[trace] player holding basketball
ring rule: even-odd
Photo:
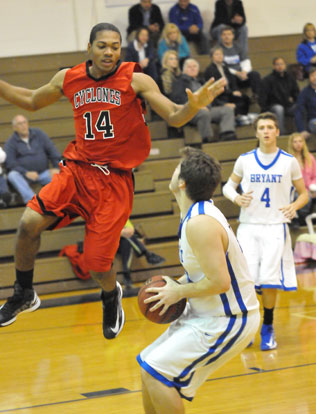
[[[289,231],[287,223],[296,216],[296,211],[305,205],[308,201],[308,194],[305,188],[299,164],[295,158],[277,147],[277,137],[280,135],[276,116],[271,113],[261,113],[254,124],[259,144],[259,148],[242,155],[237,159],[232,173],[228,181],[223,188],[223,194],[234,203],[241,207],[237,236],[247,260],[248,265],[258,293],[262,293],[262,302],[264,309],[264,317],[261,332],[261,351],[275,349],[277,346],[273,325],[273,314],[277,297],[277,289],[288,291],[297,289],[297,284]],[[297,190],[298,197],[294,202],[290,203],[292,186]],[[240,183],[242,194],[238,194],[236,190]]]
[[[65,95],[72,104],[74,113],[76,140],[69,144],[64,153],[65,160],[62,164],[61,172],[29,202],[19,224],[16,246],[16,279],[13,296],[0,308],[0,327],[14,322],[18,313],[35,310],[41,303],[32,285],[34,261],[40,242],[40,235],[43,230],[63,227],[77,216],[84,217],[86,224],[84,250],[85,260],[92,276],[102,288],[101,297],[103,304],[103,334],[108,339],[116,337],[122,329],[124,322],[124,312],[121,306],[122,288],[116,281],[116,275],[112,268],[112,262],[118,246],[121,231],[131,213],[133,196],[132,168],[142,163],[150,152],[150,134],[144,119],[140,97],[146,99],[153,109],[172,126],[180,126],[188,122],[201,108],[209,104],[223,89],[224,80],[215,83],[211,80],[193,94],[188,90],[188,104],[179,107],[162,95],[153,79],[141,72],[136,63],[120,62],[121,36],[117,27],[107,23],[101,23],[92,28],[88,46],[89,60],[70,69],[64,69],[57,73],[49,83],[35,90],[23,89],[0,80],[0,97],[27,110],[33,111],[54,103]]]
[[[254,336],[259,326],[259,307],[254,288],[254,284],[249,274],[246,262],[236,238],[225,217],[214,205],[211,198],[221,178],[220,167],[218,163],[200,150],[186,147],[182,152],[183,157],[173,174],[169,187],[175,195],[181,214],[179,249],[181,262],[186,272],[179,280],[180,284],[165,276],[167,284],[160,288],[150,288],[146,291],[158,293],[144,301],[148,303],[158,300],[157,304],[152,306],[152,311],[163,305],[162,314],[172,304],[183,298],[188,298],[187,306],[182,315],[161,336],[138,355],[137,359],[142,368],[143,396],[143,403],[146,414],[184,414],[183,398],[192,401],[198,387],[208,378],[211,373],[243,350]]]

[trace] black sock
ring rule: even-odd
[[[32,285],[33,279],[34,269],[27,271],[19,271],[17,268],[16,271],[16,279],[20,286],[24,289],[32,289],[33,285],[33,283]]]
[[[117,292],[117,287],[115,287],[115,289],[111,291],[106,291],[102,290],[102,296],[104,300],[106,300],[116,296]]]
[[[274,308],[268,309],[269,308],[264,308],[264,318],[263,323],[266,325],[272,325],[273,321],[273,316]]]

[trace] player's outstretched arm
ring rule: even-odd
[[[186,91],[188,96],[188,102],[184,105],[177,105],[161,93],[157,85],[151,77],[142,73],[134,73],[133,76],[132,86],[136,94],[140,94],[150,104],[151,108],[163,118],[170,125],[176,127],[182,126],[189,122],[196,114],[200,109],[205,107],[209,104],[220,94],[224,91],[225,80],[221,79],[215,82],[211,79],[203,85],[200,89],[193,93],[189,90]]]
[[[24,109],[31,111],[35,111],[41,108],[49,105],[57,101],[62,95],[62,89],[64,77],[67,69],[65,69],[60,71],[53,77],[49,83],[37,89],[33,90],[12,85],[0,79],[0,97],[11,103],[12,103]]]

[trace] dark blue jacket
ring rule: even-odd
[[[312,57],[316,56],[316,41],[312,43],[307,41],[308,40],[305,40],[299,44],[297,48],[296,55],[297,62],[303,65],[305,70],[308,71],[309,69],[312,65],[310,61]]]
[[[169,14],[169,21],[177,25],[182,33],[189,33],[189,27],[193,25],[197,25],[201,31],[203,27],[203,21],[198,7],[190,3],[187,8],[183,9],[177,4],[170,9]]]
[[[29,140],[28,144],[23,141],[16,132],[6,141],[4,148],[7,155],[5,165],[8,170],[15,170],[24,175],[28,171],[34,171],[41,173],[49,168],[49,162],[50,160],[54,168],[58,168],[61,156],[57,149],[46,133],[37,128],[29,128]]]
[[[295,113],[295,118],[297,130],[300,132],[308,129],[307,128],[306,121],[309,122],[311,119],[316,118],[316,90],[309,85],[302,90],[299,95],[297,101],[297,105]]]

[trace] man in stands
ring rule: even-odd
[[[211,25],[211,29],[210,30],[212,38],[218,42],[220,41],[221,32],[222,28],[226,25],[231,26],[235,30],[235,34],[236,42],[242,51],[244,55],[248,55],[248,29],[246,23],[246,18],[243,6],[242,1],[238,0],[217,0],[215,4],[215,8],[214,19]]]
[[[295,105],[299,92],[299,88],[297,82],[291,74],[287,72],[285,60],[281,57],[277,57],[273,59],[273,72],[263,78],[259,98],[259,102],[262,112],[265,112],[269,111],[274,113],[277,117],[281,136],[285,134],[285,125],[284,123],[286,115],[294,117]]]
[[[177,25],[188,42],[192,42],[196,44],[199,54],[207,54],[207,40],[203,32],[203,20],[199,9],[197,6],[190,3],[190,0],[178,0],[178,2],[170,9],[169,14],[169,21]]]
[[[34,192],[31,186],[32,183],[38,183],[44,186],[50,182],[54,174],[59,173],[59,162],[62,156],[45,132],[38,128],[29,128],[29,124],[27,118],[22,115],[17,115],[12,119],[13,134],[5,144],[5,151],[7,155],[6,162],[6,166],[8,170],[8,180],[11,184],[21,196],[25,204],[32,199]],[[51,169],[49,165],[50,161],[52,165]]]
[[[239,47],[234,40],[235,36],[233,27],[228,26],[224,26],[221,32],[221,39],[220,44],[223,49],[224,55],[224,61],[228,67],[231,73],[237,77],[237,82],[239,87],[244,88],[249,86],[252,90],[253,96],[253,101],[257,101],[260,90],[261,81],[260,76],[258,72],[252,70],[251,62],[249,58]]]
[[[312,67],[309,71],[309,85],[302,90],[298,96],[297,105],[295,113],[295,118],[297,130],[302,133],[305,139],[309,137],[310,133],[316,133],[316,67]]]
[[[140,0],[140,3],[133,6],[129,9],[128,13],[128,17],[129,25],[127,29],[128,41],[134,40],[137,30],[142,27],[147,27],[150,33],[150,38],[154,45],[157,45],[159,39],[164,26],[164,23],[161,11],[158,5],[153,4],[151,0]]]
[[[211,142],[217,140],[212,129],[211,122],[219,123],[220,134],[219,136],[221,140],[232,140],[236,139],[235,130],[235,123],[234,108],[224,105],[218,106],[208,105],[207,107],[200,109],[194,117],[189,123],[192,125],[197,126],[203,142]],[[199,78],[199,63],[194,59],[187,59],[184,63],[182,75],[174,80],[172,84],[171,99],[178,104],[183,104],[187,102],[187,97],[186,90],[189,89],[193,92],[199,89],[202,84]]]

